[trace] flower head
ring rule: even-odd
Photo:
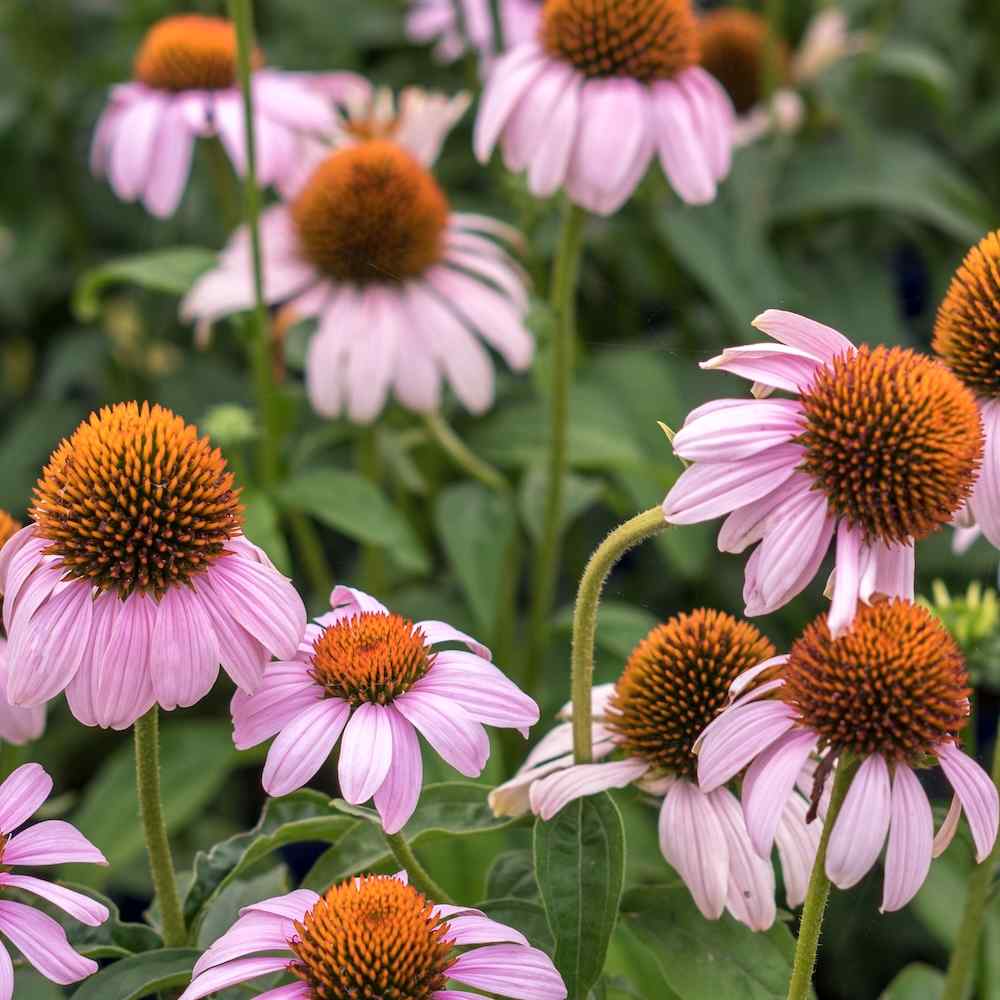
[[[241,687],[255,689],[272,654],[291,656],[305,628],[305,610],[290,581],[278,574],[264,553],[241,535],[242,507],[220,452],[181,419],[162,407],[127,402],[95,413],[55,450],[36,487],[31,524],[17,533],[0,553],[0,590],[4,595],[4,622],[9,637],[7,695],[14,706],[38,706],[65,689],[72,712],[84,724],[126,728],[155,703],[167,709],[194,704],[212,688],[220,662]]]
[[[527,293],[521,270],[493,236],[517,243],[517,233],[484,216],[453,212],[443,191],[427,168],[426,157],[436,153],[448,124],[454,120],[454,105],[420,93],[401,106],[394,128],[382,111],[356,109],[343,119],[337,147],[312,147],[294,182],[282,189],[287,198],[262,215],[265,297],[298,319],[317,318],[318,326],[306,359],[306,381],[313,407],[330,418],[345,412],[353,422],[368,423],[385,407],[390,391],[409,409],[425,413],[439,407],[443,375],[466,408],[479,413],[491,406],[494,390],[493,366],[483,340],[517,371],[529,366],[535,346],[525,324]],[[239,230],[222,255],[218,266],[199,280],[182,304],[183,318],[205,324],[250,306],[254,300],[246,230]]]
[[[671,523],[689,524],[728,514],[719,535],[719,550],[737,552],[760,541],[747,565],[744,595],[747,615],[770,613],[800,592],[816,573],[835,533],[837,538],[831,628],[836,635],[848,626],[859,600],[866,601],[875,593],[913,597],[913,542],[947,523],[966,501],[972,489],[983,446],[979,417],[972,394],[941,364],[907,349],[856,347],[835,330],[795,314],[770,309],[753,322],[779,343],[731,349],[703,365],[753,379],[758,397],[777,389],[796,394],[794,399],[719,400],[694,410],[672,442],[677,455],[692,462],[666,497],[663,512]]]
[[[997,495],[1000,478],[1000,324],[1000,231],[989,233],[970,251],[953,277],[946,295],[939,309],[934,332],[933,347],[935,352],[961,382],[975,394],[982,421],[985,439],[982,469],[966,509],[955,520],[964,528],[979,527],[994,546],[1000,547],[1000,502]],[[967,532],[960,540],[970,542],[974,536]]]
[[[411,816],[421,791],[422,765],[418,731],[449,764],[468,777],[479,776],[489,755],[489,740],[483,724],[527,730],[539,720],[538,707],[495,667],[488,648],[441,621],[414,622],[394,613],[363,592],[338,585],[331,595],[332,610],[309,627],[294,659],[272,663],[257,694],[236,693],[232,703],[235,744],[243,750],[276,735],[263,772],[263,786],[270,795],[283,795],[302,787],[317,772],[341,738],[339,777],[341,795],[355,805],[372,798],[387,832],[396,833]],[[466,649],[439,648],[444,644],[461,645]]]
[[[717,788],[707,795],[696,784],[695,741],[727,701],[730,683],[747,671],[772,662],[774,647],[754,626],[717,611],[701,609],[675,617],[653,629],[634,649],[618,682],[594,690],[593,756],[597,761],[616,753],[619,759],[584,765],[573,764],[571,725],[559,725],[538,744],[516,776],[490,793],[491,806],[502,815],[516,815],[528,809],[548,820],[573,799],[603,790],[633,784],[661,799],[659,833],[662,854],[684,879],[703,915],[716,920],[725,909],[754,930],[767,929],[775,918],[773,871],[769,862],[754,856],[736,797],[726,788]],[[802,903],[818,836],[805,826],[806,800],[800,796],[790,797],[777,835],[790,906]]]
[[[743,782],[743,808],[750,837],[758,853],[769,857],[778,822],[808,760],[819,758],[812,801],[820,802],[823,778],[848,761],[861,762],[830,835],[826,872],[835,885],[846,889],[858,882],[874,864],[888,836],[883,911],[904,907],[924,882],[931,860],[950,843],[963,808],[969,821],[979,862],[989,854],[998,830],[998,794],[988,775],[960,749],[957,737],[968,716],[968,678],[958,646],[929,610],[899,598],[861,607],[848,632],[836,638],[822,616],[810,625],[792,647],[786,661],[740,678],[733,687],[738,698],[705,730],[700,743],[698,775],[702,789],[711,794],[749,766]],[[949,815],[935,840],[930,804],[914,772],[936,759],[956,792]]]
[[[347,997],[392,996],[407,1000],[441,1000],[464,995],[448,989],[449,980],[494,995],[522,1000],[560,1000],[566,996],[566,988],[548,956],[528,943],[521,933],[472,908],[434,903],[408,884],[405,872],[395,876],[371,875],[348,880],[319,895],[309,890],[300,890],[244,908],[234,926],[208,949],[194,967],[194,979],[180,1000],[198,1000],[225,988],[275,972],[288,971],[297,982],[263,995],[286,1000],[342,1000]],[[256,952],[282,953],[269,957],[250,957]]]
[[[729,171],[732,140],[732,106],[720,84],[699,65],[698,25],[689,0],[623,0],[615,5],[595,0],[546,0],[537,39],[520,43],[497,61],[488,80],[476,125],[475,148],[479,160],[486,161],[499,141],[508,168],[527,172],[528,186],[537,197],[547,197],[563,186],[574,203],[601,215],[613,214],[625,203],[643,177],[655,151],[678,196],[690,203],[713,201],[717,184]]]
[[[218,136],[238,173],[245,172],[245,137],[240,93],[236,79],[236,37],[232,22],[216,17],[186,14],[166,17],[152,26],[139,47],[134,64],[134,80],[113,88],[109,103],[98,122],[92,143],[91,166],[97,176],[107,176],[115,193],[124,201],[141,200],[150,213],[162,217],[174,214],[188,178],[194,142],[199,137]],[[265,67],[262,52],[253,55],[257,177],[264,184],[275,183],[296,166],[302,136],[330,131],[334,122],[331,109],[323,99],[310,91],[304,78]]]
[[[69,823],[52,820],[41,822],[16,832],[47,800],[53,788],[52,779],[40,765],[31,762],[16,769],[0,786],[0,897],[9,889],[26,892],[53,904],[73,918],[89,926],[98,926],[108,920],[109,912],[104,905],[81,893],[33,876],[16,874],[14,868],[74,863],[108,864],[103,854]],[[75,983],[95,973],[99,967],[96,962],[73,951],[62,926],[49,915],[21,902],[0,898],[0,930],[42,976],[60,985]],[[13,996],[13,968],[8,950],[0,943],[0,1000],[10,1000]]]

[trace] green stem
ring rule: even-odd
[[[489,0],[489,8],[493,32],[493,51],[498,55],[504,51],[504,44],[503,25],[501,11],[501,0]]]
[[[333,573],[325,554],[321,538],[314,525],[308,516],[299,511],[287,510],[284,516],[315,597],[325,598],[333,584]]]
[[[781,62],[781,41],[783,37],[783,0],[765,0],[765,16],[767,23],[766,43],[762,54],[763,64],[762,68],[763,94],[765,100],[771,97],[781,84],[782,67]]]
[[[805,1000],[809,997],[824,914],[830,890],[830,884],[825,868],[828,845],[832,830],[858,766],[859,762],[844,753],[837,763],[830,802],[826,815],[818,849],[811,874],[801,917],[792,973],[789,984],[788,1000]]]
[[[384,839],[400,867],[406,871],[410,883],[433,903],[453,904],[451,897],[441,886],[437,884],[420,862],[405,838],[401,833],[389,834],[383,830]]]
[[[495,492],[508,495],[511,491],[510,484],[501,472],[484,460],[475,455],[454,431],[438,411],[425,415],[424,421],[430,435],[457,467]]]
[[[263,432],[260,439],[259,470],[262,482],[266,485],[277,481],[280,470],[280,410],[275,388],[271,349],[270,326],[263,288],[263,270],[259,221],[260,211],[260,194],[257,186],[253,102],[251,86],[251,61],[255,43],[251,0],[229,0],[230,17],[234,24],[237,38],[237,67],[242,99],[245,135],[246,171],[244,179],[245,219],[250,235],[255,303],[251,316],[251,356],[256,394]]]
[[[639,514],[612,531],[591,556],[580,582],[574,611],[571,660],[572,668],[573,736],[575,761],[579,763],[589,763],[592,759],[592,718],[591,703],[597,618],[601,593],[611,571],[624,554],[636,545],[666,529],[668,525],[659,506]]]
[[[989,857],[975,867],[969,879],[963,915],[954,947],[949,962],[942,1000],[965,1000],[972,984],[984,919],[1000,851],[996,842]],[[994,783],[1000,786],[1000,735],[998,735],[994,749],[992,776]]]
[[[554,263],[550,299],[554,314],[554,330],[549,365],[550,388],[549,453],[542,538],[536,558],[529,638],[528,665],[528,694],[535,692],[548,644],[551,611],[556,591],[562,530],[565,480],[568,468],[569,395],[575,336],[575,301],[586,216],[581,208],[567,201],[559,248]]]
[[[220,140],[213,137],[200,145],[206,159],[223,222],[227,231],[236,227],[241,220],[242,214],[236,176]]]
[[[161,914],[164,946],[169,947],[183,947],[187,942],[187,932],[182,911],[175,872],[162,807],[160,776],[158,707],[154,705],[152,709],[135,722],[134,728],[137,790],[152,879]]]
[[[362,428],[357,440],[356,461],[359,471],[377,487],[381,484],[383,471],[376,426]],[[361,550],[360,571],[363,590],[377,596],[383,596],[386,583],[386,567],[384,550],[379,546],[364,542]]]

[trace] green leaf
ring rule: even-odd
[[[229,773],[239,762],[239,756],[232,743],[231,728],[228,723],[185,719],[179,716],[167,721],[162,730],[161,763],[164,810],[168,831],[174,834],[186,827],[214,799]],[[133,749],[130,742],[123,745],[106,761],[90,784],[73,823],[102,850],[109,862],[109,867],[90,865],[68,865],[63,870],[75,881],[91,886],[101,886],[113,878],[116,868],[124,868],[144,850],[142,825],[138,822],[138,803],[136,794]]]
[[[502,605],[502,590],[511,541],[516,530],[516,518],[509,499],[498,495],[480,483],[464,481],[441,492],[435,507],[435,523],[450,564],[480,627],[490,635],[494,631],[498,610]]]
[[[521,931],[533,946],[542,950],[551,956],[554,950],[555,943],[545,910],[541,903],[513,897],[491,899],[478,903],[477,907],[494,920]]]
[[[496,857],[487,875],[486,886],[486,894],[488,898],[516,898],[534,901],[539,898],[538,886],[534,874],[532,851],[524,849],[505,852]]]
[[[178,948],[150,952],[123,959],[108,966],[86,980],[73,994],[73,1000],[139,1000],[159,991],[186,986],[191,980],[193,966],[201,955],[199,950]]]
[[[231,881],[204,907],[196,934],[190,935],[200,947],[206,948],[228,931],[237,920],[243,908],[267,899],[287,894],[292,888],[288,869],[282,862],[251,876]]]
[[[178,247],[153,251],[112,261],[81,275],[73,294],[73,310],[79,319],[86,322],[96,319],[100,311],[100,293],[110,285],[124,283],[133,284],[146,289],[177,295],[184,295],[199,277],[216,263],[216,254],[207,249],[195,247]]]
[[[937,1000],[942,994],[944,986],[944,976],[940,970],[921,963],[913,963],[900,972],[881,995],[880,1000]]]
[[[541,539],[543,532],[547,482],[547,473],[544,465],[539,463],[532,466],[523,477],[519,494],[519,502],[521,515],[530,536],[537,542]],[[601,499],[605,491],[605,486],[600,480],[571,473],[565,477],[562,528],[566,528],[580,515]]]
[[[162,948],[160,936],[146,924],[121,921],[117,905],[110,899],[90,888],[69,883],[60,883],[96,899],[105,905],[110,912],[109,919],[100,926],[90,927],[70,918],[55,908],[46,908],[66,929],[68,939],[73,948],[86,957],[94,959],[121,958]],[[39,906],[34,900],[32,905]]]
[[[280,527],[278,510],[273,501],[264,493],[254,490],[248,490],[243,493],[241,498],[245,508],[243,529],[245,536],[264,550],[280,571],[286,575],[291,575],[291,558],[286,539]]]
[[[608,947],[617,917],[624,881],[624,826],[616,805],[606,792],[570,803],[549,822],[536,821],[534,833],[535,871],[549,924],[556,941],[554,960],[566,984],[570,1000],[583,1000],[602,972]]]
[[[389,502],[381,490],[366,478],[356,473],[328,467],[305,472],[283,483],[278,494],[279,504],[310,514],[323,523],[360,542],[385,548],[403,569],[424,574],[430,567],[429,557],[421,542],[405,518]]]
[[[267,799],[258,823],[252,830],[238,834],[195,856],[193,879],[184,901],[185,920],[193,927],[205,909],[229,883],[238,878],[268,855],[287,844],[306,842],[337,843],[355,824],[354,820],[333,812],[328,796],[310,789],[302,789],[287,796]]]
[[[492,833],[515,826],[519,821],[493,815],[487,801],[489,787],[471,782],[458,781],[426,785],[415,812],[402,831],[408,842],[413,847],[446,837],[466,837]],[[320,891],[350,876],[388,863],[391,857],[377,822],[366,817],[355,820],[354,824],[337,844],[324,852],[304,879],[302,886]]]
[[[742,1000],[781,1000],[785,999],[794,953],[794,941],[785,924],[776,924],[766,932],[754,933],[727,914],[717,921],[708,921],[699,913],[686,888],[647,888],[630,890],[622,900],[622,920],[656,957],[666,983],[683,1000],[716,1000],[738,996]]]

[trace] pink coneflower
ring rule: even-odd
[[[724,909],[756,931],[770,927],[776,917],[773,867],[753,852],[737,798],[724,786],[703,793],[695,781],[697,759],[692,751],[696,738],[726,702],[730,682],[747,670],[771,659],[776,651],[754,626],[717,611],[699,609],[657,626],[634,649],[618,682],[594,689],[593,757],[599,760],[617,752],[622,758],[609,762],[573,765],[571,725],[558,726],[542,740],[513,779],[491,792],[490,803],[499,815],[518,815],[529,808],[547,821],[573,799],[632,784],[663,800],[659,814],[659,834],[662,854],[683,878],[701,912],[709,919],[719,919]],[[791,908],[802,903],[818,842],[818,831],[805,825],[806,800],[798,795],[789,797],[776,835]]]
[[[108,920],[109,912],[105,906],[83,894],[34,876],[13,874],[12,869],[19,866],[46,866],[68,863],[108,864],[103,854],[69,823],[53,820],[44,821],[15,833],[47,800],[53,788],[52,779],[39,764],[30,763],[17,768],[0,786],[0,897],[5,888],[19,890],[42,898],[88,926],[98,926]],[[0,898],[0,930],[39,973],[54,983],[66,985],[80,981],[98,971],[97,963],[78,954],[70,945],[64,928],[50,916],[24,903]],[[11,1000],[14,994],[14,973],[9,952],[0,943],[0,1000]]]
[[[663,502],[664,515],[673,524],[690,524],[729,514],[717,538],[720,551],[737,552],[760,542],[746,565],[744,596],[748,616],[771,613],[802,591],[816,574],[835,534],[836,552],[830,625],[835,635],[849,624],[859,600],[866,601],[875,593],[913,597],[913,543],[948,522],[969,496],[983,447],[980,423],[973,396],[942,364],[904,348],[856,348],[839,332],[794,313],[770,310],[755,319],[753,325],[779,343],[732,348],[701,366],[751,378],[758,398],[780,389],[796,398],[722,399],[694,409],[673,441],[676,454],[694,464],[684,471]]]
[[[461,57],[471,46],[479,55],[484,64],[488,65],[498,50],[489,0],[450,0],[413,0],[406,21],[407,34],[413,42],[423,44],[434,43],[434,56],[442,62],[451,62]],[[543,0],[500,0],[501,29],[504,47],[511,47],[533,38],[537,30]]]
[[[157,703],[166,709],[192,705],[210,691],[221,663],[241,688],[255,690],[272,655],[291,657],[306,627],[305,609],[293,586],[241,532],[242,507],[221,453],[184,421],[163,407],[125,402],[91,415],[52,455],[34,491],[33,522],[16,534],[0,553],[0,591],[9,642],[7,696],[15,706],[38,706],[65,689],[71,712],[84,724],[124,729]]]
[[[15,745],[21,745],[37,739],[42,735],[45,725],[46,711],[44,706],[23,708],[11,705],[7,699],[6,690],[8,663],[7,644],[3,624],[0,620],[0,739]],[[21,524],[0,508],[0,550],[21,529]],[[0,608],[2,608],[2,596],[0,596]]]
[[[984,428],[984,447],[982,468],[968,503],[956,520],[963,528],[978,527],[995,547],[1000,547],[1000,276],[1000,230],[988,234],[969,252],[955,274],[938,312],[933,339],[933,350],[975,396]],[[956,537],[956,543],[966,547],[977,537],[970,532]]]
[[[526,370],[534,355],[534,342],[525,325],[528,297],[523,272],[493,236],[516,244],[520,238],[509,226],[477,214],[453,212],[443,192],[419,157],[426,154],[427,144],[414,151],[383,137],[361,142],[361,119],[353,118],[354,141],[326,153],[297,190],[261,215],[266,300],[296,318],[319,320],[306,359],[306,381],[311,403],[320,414],[333,418],[345,412],[354,423],[371,423],[383,409],[391,391],[403,406],[421,413],[438,408],[444,379],[467,410],[480,414],[490,407],[494,396],[494,369],[485,341],[515,370]],[[253,305],[249,237],[245,228],[237,231],[215,268],[199,280],[181,305],[183,318],[204,325]],[[440,145],[442,108],[426,101],[430,116],[424,138],[431,146]],[[406,134],[417,134],[415,121],[406,121]]]
[[[820,780],[848,757],[861,763],[834,824],[826,859],[826,874],[840,889],[855,885],[874,865],[888,836],[882,910],[898,910],[911,899],[925,880],[932,857],[942,852],[953,837],[963,809],[968,819],[979,863],[990,854],[998,829],[998,795],[990,777],[959,748],[958,734],[968,719],[968,676],[960,651],[944,627],[929,611],[904,599],[893,599],[861,607],[848,633],[834,639],[823,616],[814,621],[794,644],[786,662],[746,675],[738,683],[742,695],[705,730],[700,746],[698,777],[703,790],[710,793],[750,765],[743,782],[743,809],[752,843],[760,855],[769,856],[777,825],[805,762],[818,753]],[[926,766],[935,757],[956,792],[947,818],[935,839],[930,805],[914,770]]]
[[[476,125],[475,152],[484,163],[499,141],[508,169],[527,172],[528,187],[537,197],[547,197],[563,186],[572,201],[590,211],[607,216],[622,207],[643,177],[655,152],[675,192],[689,204],[713,201],[717,184],[729,172],[732,141],[733,108],[721,85],[699,65],[698,26],[688,0],[624,0],[615,4],[593,0],[546,0],[537,39],[518,45],[498,60],[489,77]]]
[[[468,777],[479,776],[489,755],[489,740],[483,724],[520,729],[524,735],[539,719],[539,708],[492,664],[489,649],[445,623],[431,620],[415,623],[387,610],[382,604],[361,591],[338,585],[331,594],[331,610],[309,627],[295,657],[269,665],[257,694],[236,693],[232,703],[235,745],[244,750],[276,735],[263,772],[263,786],[270,795],[283,795],[303,786],[318,771],[343,733],[339,764],[340,792],[349,803],[358,804],[372,798],[388,833],[398,832],[413,813],[421,787],[422,765],[418,731],[449,765]],[[435,649],[442,644],[459,644],[467,649]]]
[[[331,997],[386,997],[386,982],[394,985],[393,995],[414,1000],[463,1000],[472,994],[447,988],[450,981],[495,995],[523,1000],[562,1000],[568,993],[549,956],[531,946],[521,933],[470,907],[435,904],[408,884],[405,871],[394,876],[372,875],[349,879],[331,888],[323,895],[303,889],[244,908],[235,924],[205,952],[194,968],[194,979],[180,1000],[195,1000],[265,975],[286,971],[298,981],[260,994],[260,1000],[314,1000]],[[252,957],[257,951],[281,954]]]
[[[91,164],[94,174],[107,177],[116,194],[124,201],[141,200],[148,211],[161,218],[172,215],[180,201],[190,169],[192,152],[196,138],[218,137],[239,174],[246,170],[245,136],[240,91],[236,81],[236,39],[233,24],[222,18],[188,14],[163,18],[148,31],[136,56],[133,81],[113,87],[109,103],[98,122],[92,145]],[[297,75],[263,68],[263,55],[257,51],[252,82],[255,109],[256,173],[261,184],[273,184],[296,164],[299,134],[326,131],[333,125],[330,109]]]

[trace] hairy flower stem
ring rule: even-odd
[[[269,316],[263,293],[263,272],[259,221],[260,201],[256,172],[256,150],[251,79],[251,60],[255,42],[251,0],[229,0],[229,13],[235,27],[237,42],[237,70],[242,97],[246,152],[246,169],[244,179],[244,213],[250,236],[252,257],[255,306],[250,316],[250,348],[256,397],[263,431],[260,439],[259,474],[264,485],[273,484],[280,476],[280,403],[275,388]]]
[[[605,583],[612,569],[628,550],[669,527],[659,506],[639,514],[612,531],[591,556],[580,582],[574,613],[572,637],[572,682],[573,744],[576,763],[589,763],[592,759],[592,717],[591,694],[593,678],[596,629],[600,597]]]
[[[436,903],[450,904],[454,902],[448,893],[436,883],[419,861],[402,833],[390,834],[383,830],[383,835],[386,843],[400,867],[407,873],[409,882],[429,900]]]
[[[841,756],[836,768],[832,792],[804,903],[788,992],[788,1000],[805,1000],[809,997],[824,915],[831,884],[826,874],[825,865],[829,840],[833,827],[860,762],[844,752]]]
[[[963,915],[949,963],[941,1000],[965,1000],[970,994],[975,972],[985,914],[1000,853],[997,839],[989,856],[974,868],[969,878]],[[1000,735],[993,750],[992,779],[1000,788]]]
[[[169,947],[183,947],[187,942],[187,933],[179,896],[175,871],[163,813],[160,778],[159,731],[158,707],[154,705],[152,709],[136,721],[134,726],[137,791],[152,879],[161,915],[164,946]]]
[[[562,532],[565,484],[568,467],[569,396],[575,337],[575,300],[586,215],[581,208],[567,201],[559,248],[554,262],[550,299],[554,314],[554,325],[549,363],[550,392],[549,451],[542,537],[535,562],[528,653],[527,693],[535,695],[548,644],[551,612],[556,590]]]

